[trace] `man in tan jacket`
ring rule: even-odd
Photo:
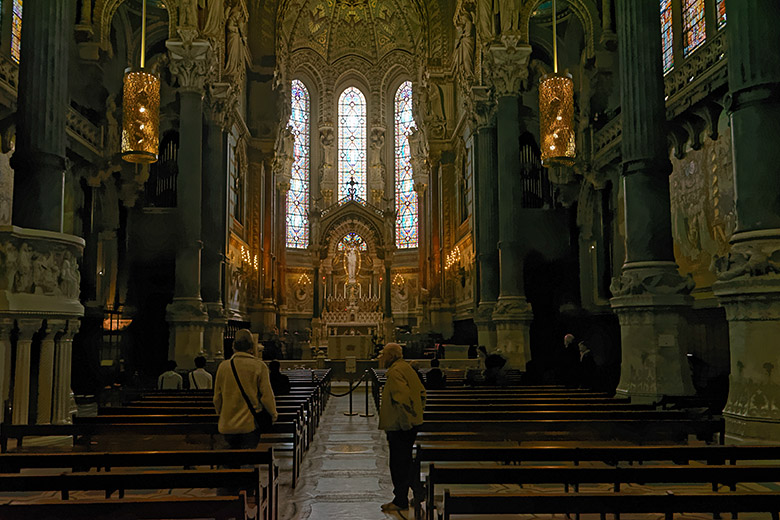
[[[218,431],[223,434],[231,449],[256,449],[261,433],[257,428],[254,417],[240,390],[231,365],[232,360],[245,393],[246,393],[255,411],[266,410],[275,422],[277,418],[275,399],[270,382],[268,369],[264,362],[251,355],[255,345],[254,338],[249,330],[243,329],[237,331],[233,347],[234,353],[230,360],[223,361],[219,366],[215,378],[213,403],[219,416]]]
[[[389,447],[389,462],[391,477],[394,487],[394,500],[381,506],[383,511],[401,511],[409,508],[408,492],[411,484],[417,481],[417,476],[412,475],[413,469],[412,450],[419,427],[422,423],[426,396],[425,388],[413,368],[404,360],[401,346],[396,343],[387,343],[380,355],[380,366],[387,367],[386,380],[382,393],[379,414],[379,428],[386,431]],[[422,495],[415,490],[415,497]]]

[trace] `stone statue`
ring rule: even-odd
[[[344,262],[349,284],[354,284],[357,280],[357,275],[359,268],[360,253],[354,245],[345,250],[344,257]]]
[[[475,35],[473,19],[473,14],[463,9],[457,15],[456,26],[458,33],[456,40],[454,52],[454,61],[457,75],[462,79],[473,77],[475,53]]]
[[[490,42],[495,38],[495,14],[497,13],[497,9],[495,6],[498,0],[478,0],[477,7],[477,30],[482,44]]]
[[[74,299],[79,299],[80,274],[78,268],[78,264],[69,251],[65,251],[63,259],[60,280],[60,290],[63,296]]]
[[[335,170],[335,134],[332,126],[322,126],[319,134],[322,151],[322,155],[323,159],[320,168],[320,181],[321,185],[335,183],[335,178],[334,174]]]
[[[196,0],[180,0],[179,15],[179,25],[185,27],[193,27],[197,28],[197,8],[198,6]]]
[[[274,174],[282,178],[289,178],[294,160],[294,151],[295,137],[290,126],[286,126],[279,131],[275,145]]]
[[[224,76],[234,78],[240,78],[245,71],[247,56],[247,41],[245,31],[245,22],[244,13],[240,2],[235,2],[230,9],[225,25],[225,42],[226,56],[224,70]]]
[[[423,161],[427,161],[429,153],[429,147],[427,138],[423,130],[419,127],[413,127],[410,133],[407,137],[409,145],[410,153],[412,160]]]
[[[520,0],[499,0],[500,8],[499,14],[501,25],[501,34],[505,33],[517,31],[519,27]]]
[[[206,11],[205,20],[202,32],[204,36],[215,39],[219,38],[225,26],[226,18],[226,12],[224,0],[199,0],[199,7]]]
[[[372,185],[384,186],[385,174],[385,167],[382,160],[382,156],[385,140],[385,131],[381,128],[374,128],[371,133],[370,140],[368,161],[370,174],[369,180]]]

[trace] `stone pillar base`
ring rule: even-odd
[[[691,298],[680,294],[659,295],[647,294],[638,294],[615,297],[610,300],[611,306],[618,316],[621,327],[622,360],[620,381],[616,391],[619,395],[630,396],[633,402],[644,403],[657,401],[663,396],[682,396],[695,394],[688,362],[685,344],[687,323],[683,313],[691,305]]]
[[[204,346],[204,334],[208,321],[208,315],[202,301],[193,299],[175,299],[167,308],[167,320],[169,324],[169,359],[174,359],[180,369],[194,369],[194,358],[202,353]]]
[[[498,344],[496,327],[493,321],[493,312],[497,302],[481,302],[478,307],[475,319],[475,323],[478,330],[478,344],[485,347],[490,352],[496,350]]]
[[[430,332],[441,334],[443,338],[451,338],[454,332],[453,319],[453,314],[451,310],[442,305],[442,300],[435,298],[431,300],[430,309]]]
[[[496,350],[507,359],[509,368],[525,371],[526,365],[531,360],[530,345],[530,327],[533,317],[531,306],[523,296],[500,296],[492,314],[496,330]]]
[[[227,319],[222,302],[206,303],[208,315],[208,322],[204,331],[204,338],[203,349],[207,358],[220,360],[223,359],[224,335]]]
[[[250,315],[251,325],[252,331],[258,333],[261,339],[265,335],[271,333],[276,325],[276,309],[272,299],[263,299],[259,306],[254,307]]]
[[[766,268],[775,251],[780,250],[780,240],[753,240],[751,251],[744,245],[735,242],[731,255],[742,253],[743,262],[730,262],[720,274],[721,281],[715,283],[713,289],[726,311],[729,328],[730,356],[731,360],[729,394],[723,413],[726,420],[726,436],[731,441],[741,442],[780,443],[780,369],[777,365],[780,354],[780,347],[776,340],[780,335],[780,281],[772,268]],[[765,266],[755,261],[763,258]]]

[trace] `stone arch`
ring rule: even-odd
[[[328,227],[323,234],[323,241],[327,251],[327,256],[331,258],[335,257],[338,244],[343,237],[348,234],[354,232],[361,236],[367,245],[367,252],[373,256],[377,256],[383,246],[381,234],[376,226],[368,220],[364,219],[353,213],[347,213],[340,218],[335,219]]]
[[[585,48],[588,59],[594,57],[595,53],[595,42],[599,40],[601,33],[601,26],[597,8],[592,0],[569,0],[568,4],[574,14],[579,20],[584,30],[585,36]],[[535,1],[526,3],[521,9],[520,18],[520,26],[522,33],[522,40],[528,42],[530,31],[530,21],[534,11],[539,3],[544,0],[537,0]]]
[[[110,48],[110,37],[112,20],[118,9],[126,0],[96,0],[93,12],[93,26],[98,30],[94,37],[99,44],[101,49],[108,52]],[[179,0],[166,0],[164,6],[168,13],[168,32],[169,36],[175,34],[175,28],[177,24],[178,6]]]

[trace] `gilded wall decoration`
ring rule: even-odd
[[[716,278],[711,268],[713,258],[724,256],[730,251],[729,240],[736,226],[734,185],[731,150],[731,138],[729,132],[723,132],[717,141],[707,138],[700,150],[689,150],[683,160],[672,158],[673,170],[670,180],[671,207],[675,257],[682,274],[691,274],[696,282],[697,292],[709,291]]]
[[[295,270],[286,272],[287,288],[287,294],[286,301],[289,314],[302,314],[310,317],[313,310],[313,273],[301,270]]]
[[[392,275],[393,279],[391,285],[392,310],[394,315],[401,315],[414,313],[417,308],[418,290],[418,276],[416,272],[410,272],[406,270],[393,270]]]

